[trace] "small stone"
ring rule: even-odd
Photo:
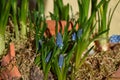
[[[114,44],[119,43],[120,43],[120,35],[112,35],[109,40],[111,44],[112,43],[116,43]]]

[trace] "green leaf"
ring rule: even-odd
[[[91,41],[91,42],[97,39],[103,34],[109,31],[109,29],[108,29],[106,30],[105,30],[97,34]]]
[[[0,0],[1,9],[0,14],[0,56],[4,54],[3,52],[5,48],[5,33],[6,27],[8,20],[10,10],[11,4],[11,0],[8,0],[6,3],[6,0]]]
[[[83,64],[89,53],[93,48],[95,46],[92,46],[84,55],[82,59],[80,61],[79,67]]]
[[[62,12],[63,16],[62,14],[63,17],[63,20],[69,20],[69,4],[68,4],[64,6]]]
[[[34,61],[35,65],[40,65],[41,62],[40,61],[41,59],[39,54],[38,56],[36,56]]]
[[[113,10],[111,14],[111,15],[108,16],[108,22],[107,26],[110,27],[111,21],[115,11],[120,2],[120,0],[119,0]],[[109,13],[110,15],[110,10]]]
[[[70,51],[69,51],[65,59],[66,65],[69,65],[71,59],[74,54],[73,54],[77,44],[76,42]]]

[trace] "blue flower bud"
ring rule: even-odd
[[[58,33],[56,38],[56,42],[57,46],[61,49],[63,48],[63,42],[61,33]]]
[[[82,28],[81,30],[80,28],[77,33],[78,40],[80,38],[83,32]]]
[[[38,43],[38,52],[42,47],[42,40],[39,40]]]
[[[53,51],[50,51],[47,56],[45,60],[46,63],[48,63],[50,59],[52,52]]]
[[[112,43],[119,43],[120,41],[120,35],[112,35],[109,40],[111,44]]]
[[[59,59],[59,67],[62,68],[64,60],[64,55],[62,54],[60,54]]]
[[[76,35],[75,31],[72,35],[72,41],[75,41],[76,39]]]

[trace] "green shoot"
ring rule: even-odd
[[[75,49],[75,54],[74,54],[75,56],[73,68],[74,66],[74,68],[72,72],[73,72],[71,78],[72,79],[76,78],[75,77],[75,75],[74,75],[78,70],[84,62],[88,54],[92,48],[92,46],[88,51],[88,46],[94,41],[96,37],[98,38],[98,35],[97,36],[93,36],[95,37],[91,38],[95,29],[96,25],[96,23],[94,23],[95,18],[96,14],[98,11],[100,7],[104,2],[105,1],[101,1],[96,5],[97,4],[92,4],[92,7],[91,8],[89,7],[90,3],[94,2],[89,0],[86,1],[82,0],[78,0],[79,10],[79,15],[78,22],[79,30],[77,32],[78,37],[77,38],[77,42],[76,40],[77,45]],[[92,10],[91,14],[89,15],[91,16],[88,16],[89,10]],[[104,33],[104,31],[102,31],[102,34],[98,34],[100,35],[103,35]]]
[[[28,0],[22,0],[21,3],[20,13],[20,17],[21,31],[21,37],[24,38],[27,36],[27,24],[28,10],[28,4],[29,6],[28,2],[29,4]]]
[[[3,52],[5,48],[5,32],[8,19],[9,15],[9,13],[11,5],[11,0],[8,0],[6,3],[6,0],[1,0],[0,3],[1,7],[0,16],[0,55],[1,57],[4,53]]]
[[[114,9],[111,13],[111,10],[109,10],[109,15],[108,12],[108,8],[110,0],[104,0],[106,1],[102,4],[104,5],[101,5],[98,15],[99,22],[98,25],[98,33],[103,31],[108,30],[110,29],[110,25],[111,23],[112,17],[120,1],[120,0],[119,0],[114,8]],[[109,50],[108,49],[108,44],[107,46],[108,40],[109,31],[107,31],[107,32],[99,37],[103,38],[100,40],[100,45],[103,51]],[[107,17],[107,15],[108,15],[108,16]]]
[[[19,33],[17,20],[17,0],[12,0],[12,5],[13,15],[12,19],[13,17],[13,21],[15,30],[15,36],[18,41],[19,37]]]
[[[69,4],[65,5],[63,4],[63,0],[54,0],[54,13],[52,13],[54,14],[50,13],[52,21],[53,20],[57,20],[55,19],[60,20],[69,20]]]

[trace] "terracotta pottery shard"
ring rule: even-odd
[[[47,26],[47,30],[45,34],[46,35],[55,35],[55,33],[56,21],[54,20],[48,20],[46,21],[48,28]],[[67,22],[65,21],[59,21],[58,24],[58,30],[59,32],[61,28],[62,30],[62,34],[64,31],[64,27],[66,26]],[[73,24],[74,23],[70,22],[69,23],[68,31],[72,30],[73,26]],[[76,26],[76,31],[78,28],[78,23]]]
[[[0,80],[11,80],[15,78],[20,78],[21,76],[20,72],[19,72],[17,67],[16,64],[15,54],[14,43],[10,43],[10,49],[7,55],[3,57],[1,61],[1,66],[3,67],[3,71],[2,69],[0,75]]]

